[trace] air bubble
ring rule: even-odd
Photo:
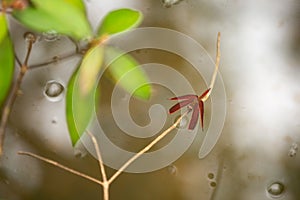
[[[52,56],[52,60],[55,62],[58,62],[60,58],[59,56],[55,56],[53,58]]]
[[[297,143],[293,143],[291,146],[290,151],[289,149],[288,156],[291,157],[295,157],[297,153],[298,149],[298,144]]]
[[[216,188],[217,184],[216,182],[212,182],[211,181],[210,186],[214,188],[215,186]]]
[[[84,149],[79,147],[75,147],[74,152],[74,156],[77,158],[83,158],[87,155],[87,151]]]
[[[4,179],[6,180],[2,181],[7,185],[11,184],[10,183],[9,180]]]
[[[49,101],[56,102],[60,101],[63,98],[64,94],[64,86],[60,83],[56,81],[52,80],[47,82],[44,90],[44,94],[47,98]]]
[[[162,0],[163,5],[165,8],[169,8],[174,5],[178,4],[183,0]]]
[[[213,173],[209,173],[208,176],[209,179],[214,179],[214,177],[215,177]]]
[[[281,196],[284,191],[285,188],[283,184],[279,182],[275,182],[271,184],[267,189],[268,194],[273,198],[277,198]]]
[[[53,42],[59,39],[60,36],[59,35],[55,30],[50,30],[46,32],[43,32],[43,37],[45,41],[49,42]]]
[[[184,116],[181,120],[179,124],[176,126],[178,129],[182,129],[186,128],[189,120],[187,116]],[[176,117],[174,121],[174,124],[181,116],[180,115]]]
[[[167,168],[169,174],[173,175],[177,175],[178,171],[177,167],[174,165],[169,165]]]
[[[37,38],[36,38],[35,34],[34,34],[31,32],[25,32],[23,36],[25,40],[25,41],[29,43],[29,42],[34,43],[35,43]]]
[[[58,122],[57,118],[55,116],[51,121],[52,124],[57,124]]]

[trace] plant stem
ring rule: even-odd
[[[104,165],[103,162],[103,161],[100,151],[98,144],[95,137],[90,131],[86,131],[92,140],[94,147],[96,151],[98,161],[101,174],[102,174],[103,182],[107,182],[107,178]]]
[[[32,157],[45,162],[55,166],[71,173],[81,177],[103,186],[103,182],[87,175],[83,173],[77,171],[73,169],[67,167],[57,162],[41,156],[28,152],[20,151],[18,151],[19,156],[20,155],[24,155]]]
[[[148,151],[156,144],[161,140],[169,133],[174,129],[175,129],[178,124],[179,124],[183,117],[187,115],[190,111],[189,109],[188,111],[187,111],[177,119],[175,123],[167,129],[150,143],[136,154],[125,163],[123,165],[109,180],[109,184],[111,184],[126,168],[137,159],[142,155]]]
[[[104,200],[109,200],[109,187],[110,185],[107,181],[105,184],[104,182],[103,189],[103,194]]]
[[[3,153],[3,145],[5,136],[5,132],[12,107],[18,95],[22,82],[23,79],[28,69],[28,62],[34,41],[35,40],[30,40],[28,43],[28,47],[24,62],[23,63],[21,66],[21,68],[17,78],[15,82],[14,82],[8,98],[4,105],[2,113],[2,116],[0,124],[0,157]]]
[[[221,35],[219,31],[218,33],[217,39],[217,43],[216,58],[214,73],[213,71],[213,73],[211,81],[209,88],[210,90],[202,99],[203,102],[205,102],[209,97],[213,89],[215,82],[219,66],[220,62],[220,55],[221,57],[220,48],[220,39]]]
[[[33,69],[39,68],[44,66],[49,65],[54,63],[65,59],[70,58],[77,55],[81,55],[80,53],[76,52],[71,52],[73,53],[69,53],[61,56],[57,56],[57,59],[54,60],[54,59],[51,60],[46,62],[40,63],[33,65],[32,64],[29,68],[30,70]]]
[[[19,66],[22,67],[22,64],[20,60],[16,54],[17,53],[13,53],[15,54],[15,58]]]
[[[103,161],[100,151],[97,141],[95,137],[91,132],[87,130],[86,132],[90,137],[93,143],[94,147],[96,151],[98,161],[99,165],[99,168],[102,175],[103,187],[103,194],[104,200],[109,200],[109,184],[107,180],[107,177]]]

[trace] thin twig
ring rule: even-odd
[[[150,143],[140,151],[131,158],[125,163],[119,169],[109,180],[109,184],[111,184],[126,168],[138,158],[142,155],[148,151],[156,144],[161,140],[169,133],[178,126],[179,123],[181,122],[182,118],[186,116],[190,111],[189,109],[188,111],[187,111],[177,119],[175,123],[167,129]]]
[[[27,52],[25,58],[24,62],[23,63],[24,67],[25,65],[27,69],[28,67],[28,62],[31,52],[33,44],[35,41],[35,37],[34,40],[29,41],[28,46]]]
[[[202,101],[205,102],[209,97],[213,89],[215,82],[218,70],[220,63],[220,59],[221,55],[220,50],[220,39],[221,35],[219,31],[218,33],[217,39],[217,43],[216,58],[214,73],[213,71],[213,73],[211,81],[209,88],[210,88],[209,92],[202,98]]]
[[[28,43],[28,47],[24,62],[23,63],[21,66],[21,68],[16,81],[14,82],[8,98],[4,105],[3,109],[2,114],[0,125],[0,157],[3,153],[3,145],[5,136],[5,132],[8,121],[8,119],[10,115],[12,107],[17,97],[18,96],[22,81],[28,69],[28,66],[27,66],[31,51],[34,40],[30,40]]]
[[[104,200],[109,200],[109,184],[107,180],[107,177],[103,161],[100,151],[97,141],[95,137],[91,132],[87,130],[87,133],[90,137],[93,143],[94,147],[96,151],[98,161],[101,174],[102,174],[103,190],[103,192]]]
[[[99,164],[99,167],[102,175],[103,181],[104,182],[108,181],[107,180],[107,178],[104,166],[102,157],[100,151],[98,144],[95,137],[91,132],[87,130],[88,131],[86,131],[88,135],[89,135],[92,140],[94,147],[96,151],[97,156]]]
[[[51,60],[46,62],[40,63],[33,65],[31,65],[29,69],[31,69],[29,70],[39,68],[41,67],[52,64],[65,59],[70,58],[74,56],[81,55],[81,54],[76,52],[72,52],[62,56],[57,56],[57,59],[54,60],[54,59]]]
[[[20,60],[16,54],[15,52],[14,56],[15,54],[15,58],[20,68],[21,66],[22,68],[22,64]]]
[[[20,155],[24,155],[32,157],[45,162],[60,168],[71,173],[86,179],[91,181],[100,185],[103,185],[103,182],[85,174],[77,171],[77,170],[72,169],[61,164],[57,162],[41,156],[37,155],[33,153],[22,151],[18,151],[19,156]]]

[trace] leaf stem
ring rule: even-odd
[[[35,38],[32,38],[28,43],[27,53],[26,54],[25,59],[21,67],[20,71],[16,80],[13,84],[13,85],[7,100],[4,105],[3,109],[2,114],[0,125],[0,157],[3,153],[3,145],[5,136],[5,132],[12,107],[19,93],[20,88],[24,77],[28,69],[28,65],[27,67],[28,62],[31,52],[34,41],[35,43]]]

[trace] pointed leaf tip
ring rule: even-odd
[[[126,54],[120,50],[115,48],[110,47],[106,47],[105,52],[105,61],[107,66],[110,73],[113,78],[113,81],[119,85],[124,89],[130,94],[133,94],[133,96],[143,100],[147,100],[151,97],[152,89],[151,85],[147,76],[144,70],[142,69],[134,58],[128,54]]]
[[[109,12],[104,18],[97,32],[99,37],[100,36],[105,35],[110,35],[127,31],[138,26],[141,22],[143,18],[143,16],[141,12],[136,10],[125,8],[124,9],[120,9]]]

